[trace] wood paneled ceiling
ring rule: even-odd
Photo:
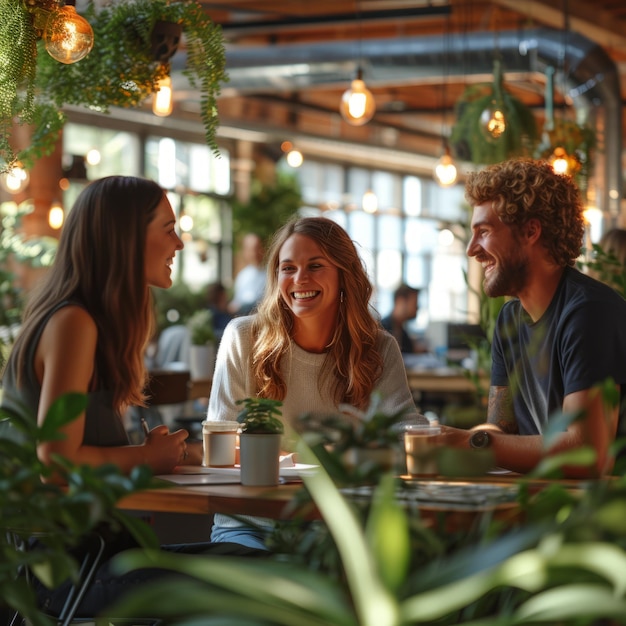
[[[453,105],[470,82],[490,80],[488,65],[500,52],[507,36],[523,38],[525,33],[555,32],[551,37],[557,73],[555,107],[573,105],[569,93],[570,64],[576,62],[578,51],[565,55],[572,38],[578,37],[602,48],[618,68],[621,94],[617,96],[621,107],[626,91],[626,4],[621,0],[488,0],[201,0],[210,18],[222,26],[227,46],[227,67],[231,80],[224,87],[218,104],[223,136],[236,136],[236,129],[244,129],[270,142],[296,138],[310,146],[314,137],[323,139],[328,147],[345,141],[367,153],[366,148],[390,148],[414,155],[440,156],[442,134],[447,134],[454,120]],[[373,120],[363,127],[348,126],[337,112],[341,97],[361,64],[366,82],[376,98],[377,112]],[[506,87],[535,110],[540,120],[543,115],[546,79],[541,66],[519,69],[504,56]],[[198,99],[185,88],[178,91],[175,115],[186,119],[197,115]],[[478,38],[483,39],[483,50],[475,54],[471,49]]]

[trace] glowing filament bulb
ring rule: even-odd
[[[344,92],[340,105],[340,112],[345,120],[352,125],[359,126],[368,122],[373,116],[375,112],[376,106],[374,98],[372,94],[367,88],[363,80],[357,78],[353,80],[349,89]]]
[[[93,31],[89,23],[81,16],[77,14],[74,6],[66,5],[53,12],[47,20],[43,35],[46,50],[53,58],[62,63],[69,64],[79,61],[91,51],[94,41]]]
[[[158,116],[168,116],[172,113],[173,107],[173,97],[172,82],[170,76],[166,76],[159,81],[158,89],[153,96],[153,113]]]

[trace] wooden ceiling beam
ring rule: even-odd
[[[615,15],[596,6],[587,0],[567,0],[567,17],[568,29],[577,32],[602,46],[626,51],[626,22],[615,19]],[[566,28],[566,17],[562,9],[551,0],[547,2],[536,0],[493,0],[494,4],[525,15],[530,19],[554,28],[562,29]]]

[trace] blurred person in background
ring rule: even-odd
[[[263,296],[266,284],[266,271],[263,263],[264,257],[264,247],[260,236],[254,233],[248,233],[243,238],[241,252],[245,265],[238,273],[235,279],[233,290],[233,297],[228,307],[229,312],[234,316],[247,315],[253,311]]]
[[[406,324],[411,321],[415,321],[419,306],[419,290],[403,283],[394,291],[393,298],[393,307],[391,312],[381,320],[382,327],[390,333],[397,341],[402,353],[408,354],[413,353],[424,352],[425,350],[417,338],[412,338],[406,330]]]

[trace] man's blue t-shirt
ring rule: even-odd
[[[504,304],[497,321],[492,346],[491,386],[509,386],[513,396],[514,411],[520,435],[542,434],[550,416],[561,411],[564,397],[574,392],[590,388],[610,377],[620,385],[622,400],[626,390],[626,301],[610,287],[585,275],[573,268],[567,268],[548,308],[542,317],[534,323],[516,298]],[[620,432],[626,423],[623,407],[620,411]]]

